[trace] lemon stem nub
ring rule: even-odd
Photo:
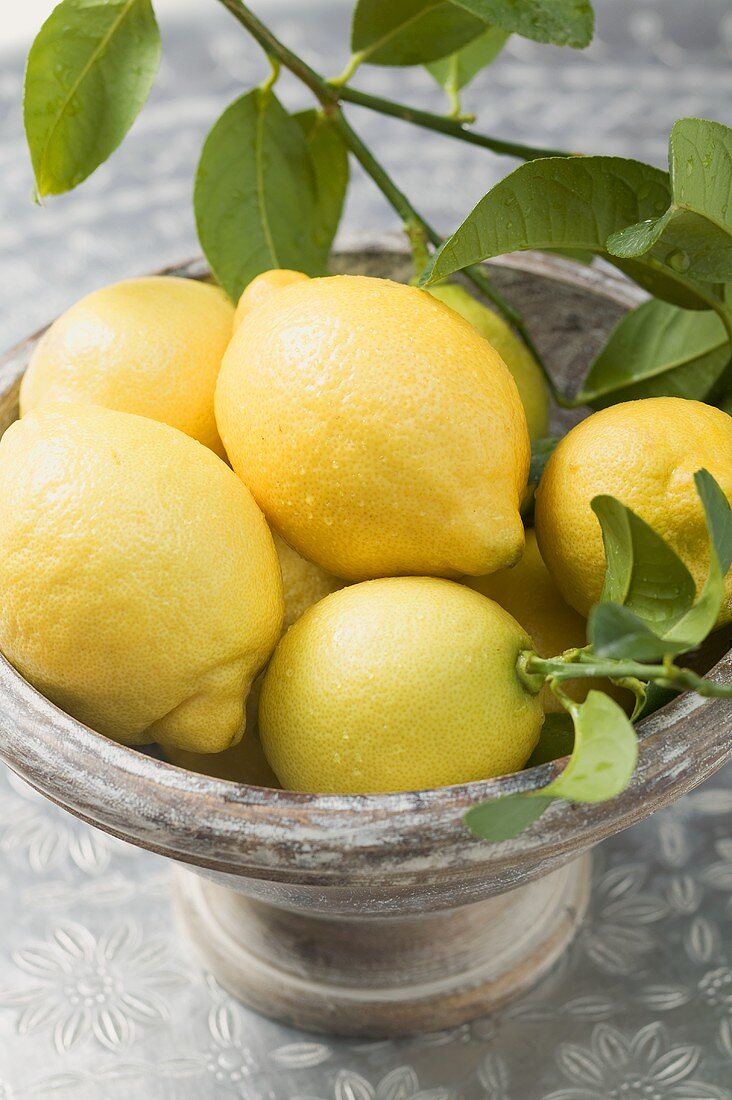
[[[648,664],[631,660],[595,657],[588,648],[580,650],[569,650],[564,654],[551,658],[542,658],[531,651],[522,651],[517,662],[517,673],[529,690],[535,691],[536,678],[557,682],[574,679],[607,678],[615,681],[633,679],[646,683],[654,682],[665,688],[681,692],[691,690],[705,697],[732,698],[732,683],[722,683],[703,678],[689,669],[676,666],[671,658],[666,658],[662,664]]]

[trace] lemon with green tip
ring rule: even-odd
[[[534,529],[527,529],[526,544],[522,558],[514,567],[481,578],[467,578],[465,583],[475,590],[494,600],[513,616],[531,637],[534,649],[542,657],[558,656],[568,649],[584,647],[587,643],[587,624],[585,619],[565,602],[541,557]],[[617,688],[608,681],[594,679],[564,682],[564,690],[577,701],[583,701],[591,689],[603,690],[627,706],[631,700],[630,693]],[[542,700],[545,711],[563,713],[564,709],[547,684],[542,689]]]
[[[549,398],[547,385],[540,367],[529,349],[498,313],[485,304],[479,301],[462,286],[452,283],[431,287],[428,292],[460,314],[496,349],[515,379],[526,415],[530,435],[533,440],[547,435],[549,423]]]
[[[369,581],[339,590],[310,608],[280,640],[265,675],[260,702],[260,734],[265,755],[283,787],[310,792],[351,793],[401,791],[457,784],[512,772],[523,767],[537,742],[544,715],[540,699],[527,688],[515,669],[520,652],[532,646],[527,634],[503,608],[461,584],[438,578],[404,577]]]

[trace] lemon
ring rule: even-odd
[[[269,299],[282,288],[308,279],[307,274],[289,269],[273,269],[264,272],[255,277],[246,287],[240,297],[236,308],[234,320],[235,330],[250,311]]]
[[[218,427],[232,466],[247,484],[272,525],[296,551],[328,572],[350,581],[397,574],[481,575],[509,565],[520,557],[524,536],[518,508],[527,480],[531,445],[516,384],[499,356],[465,320],[424,291],[382,279],[344,276],[307,280],[283,289],[244,318],[225,354],[215,398]]]
[[[258,709],[263,675],[254,680],[246,702],[246,731],[241,742],[229,750],[216,754],[201,754],[177,749],[165,748],[165,756],[171,762],[192,771],[238,782],[270,787],[279,785],[264,756],[258,736]],[[301,557],[275,533],[274,542],[282,574],[284,603],[283,631],[293,624],[306,609],[330,593],[342,587],[343,583]]]
[[[466,579],[466,583],[473,589],[494,600],[514,617],[532,639],[534,649],[541,657],[555,657],[569,649],[584,647],[587,643],[586,620],[566,603],[548,571],[539,551],[535,530],[527,529],[524,555],[516,566],[484,577]],[[564,688],[571,697],[582,702],[590,689],[603,690],[622,703],[629,703],[630,695],[605,680],[577,680],[565,682]],[[563,713],[564,709],[546,684],[542,689],[542,701],[545,711]]]
[[[20,388],[21,415],[43,405],[59,402],[88,403],[146,416],[177,428],[224,456],[216,427],[213,404],[214,387],[223,355],[231,336],[234,308],[220,289],[198,281],[173,277],[150,277],[124,281],[93,292],[76,303],[52,325],[37,346]]]
[[[201,752],[216,752],[227,748],[239,738],[247,692],[277,641],[282,623],[282,591],[277,556],[264,518],[238,477],[208,449],[178,431],[149,419],[98,407],[63,404],[37,410],[9,428],[0,442],[0,650],[28,681],[62,709],[99,732],[128,744],[155,742]]]
[[[327,573],[318,566],[300,556],[275,533],[274,540],[282,574],[284,598],[284,611],[283,630],[287,629],[312,605],[331,593],[343,587],[343,581]]]
[[[546,466],[536,494],[535,524],[541,553],[557,585],[567,601],[584,616],[600,597],[605,571],[605,559],[600,525],[591,508],[591,501],[597,494],[608,494],[618,499],[663,536],[686,564],[699,587],[704,583],[709,565],[708,538],[702,506],[692,476],[701,468],[706,468],[717,480],[728,499],[732,501],[732,417],[718,408],[683,398],[661,397],[626,402],[606,408],[581,422],[559,443]],[[732,620],[732,572],[727,577],[725,603],[718,624]]]
[[[164,749],[165,758],[170,762],[189,771],[234,782],[263,787],[274,788],[280,787],[278,781],[268,764],[259,739],[253,734],[247,734],[240,743],[220,753],[208,754],[200,754],[167,746]]]
[[[429,293],[460,314],[488,341],[499,354],[512,374],[516,382],[526,415],[529,432],[532,439],[547,436],[549,422],[548,405],[548,390],[540,367],[531,352],[500,315],[474,297],[464,288],[457,284],[442,284],[429,289]]]
[[[461,584],[438,578],[404,577],[369,581],[335,592],[308,610],[280,641],[265,675],[260,704],[260,733],[266,757],[284,787],[311,792],[352,793],[399,791],[461,783],[515,771],[524,765],[536,743],[544,716],[539,697],[528,692],[515,671],[519,652],[530,647],[529,638],[512,617],[498,605]]]

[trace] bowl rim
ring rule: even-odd
[[[10,714],[21,713],[31,722],[35,736],[29,739],[9,729],[9,721],[0,722],[0,756],[34,786],[81,817],[129,839],[135,839],[87,809],[104,805],[114,789],[135,784],[134,800],[139,807],[148,796],[158,805],[172,836],[181,802],[191,797],[221,812],[204,832],[211,833],[232,810],[238,822],[242,810],[250,810],[285,822],[294,818],[326,826],[329,818],[357,813],[363,822],[415,815],[421,818],[439,806],[453,820],[471,805],[513,793],[537,790],[562,770],[567,757],[509,775],[457,785],[400,792],[344,795],[314,794],[256,786],[199,774],[109,739],[67,715],[37,690],[0,654],[0,698],[10,705]],[[494,265],[539,275],[586,290],[630,309],[648,296],[615,273],[557,256],[528,252],[495,259]],[[692,713],[703,710],[709,737],[709,774],[723,763],[718,731],[732,727],[732,702],[683,694],[638,724],[640,772],[653,748],[670,730],[678,730]],[[337,251],[341,254],[365,253],[406,253],[399,237],[370,235],[366,240],[349,238]],[[20,378],[23,357],[45,327],[0,357],[0,381],[6,390]],[[209,272],[202,259],[164,268],[157,274],[204,278]],[[663,759],[680,775],[684,770],[682,758],[691,748],[682,740],[676,748],[668,745]],[[732,675],[732,649],[707,674],[713,678],[729,680]],[[73,797],[73,773],[79,781],[79,762],[89,765],[84,769],[85,793],[83,799]],[[616,816],[626,822],[628,807],[620,797]],[[684,789],[689,789],[706,776],[686,779]],[[603,836],[622,826],[603,828]]]

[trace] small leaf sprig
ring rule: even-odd
[[[521,653],[517,669],[521,678],[536,692],[547,682],[571,718],[575,736],[566,767],[550,784],[534,791],[511,794],[473,807],[465,816],[466,825],[481,839],[497,841],[512,839],[537,820],[555,799],[592,803],[608,800],[622,793],[633,776],[639,748],[633,722],[649,712],[653,686],[673,693],[690,690],[704,696],[732,699],[732,684],[709,680],[673,662],[675,658],[697,648],[714,628],[725,596],[725,577],[732,564],[732,510],[721,488],[709,472],[701,469],[693,477],[704,511],[709,540],[710,565],[705,584],[697,597],[693,578],[677,554],[655,530],[612,496],[596,496],[591,503],[602,529],[607,567],[600,602],[592,609],[588,622],[588,646],[544,659],[532,651]],[[567,681],[604,676],[630,689],[637,698],[630,719],[617,702],[601,691],[590,690],[584,703],[576,703],[562,687]],[[570,748],[564,725],[553,720],[547,730],[548,745],[541,745],[528,765],[556,758]]]
[[[598,407],[631,397],[677,395],[732,408],[732,130],[718,122],[683,118],[671,129],[668,173],[629,158],[577,155],[511,141],[473,129],[474,115],[462,111],[461,94],[479,72],[491,64],[511,35],[581,49],[592,39],[594,17],[589,0],[356,0],[353,12],[349,61],[341,74],[327,79],[275,36],[243,0],[217,0],[262,48],[272,73],[228,107],[206,138],[196,175],[194,207],[200,242],[215,275],[234,300],[260,271],[283,266],[323,275],[344,207],[350,160],[358,161],[400,218],[426,286],[461,271],[507,320],[544,366],[521,314],[498,292],[480,262],[501,254],[530,248],[606,259],[648,291],[652,299],[621,320],[577,393],[561,392],[547,371],[547,381],[560,405]],[[23,113],[39,199],[76,187],[104,162],[124,138],[152,88],[162,49],[151,0],[62,0],[41,29],[28,55]],[[493,187],[447,242],[429,224],[354,129],[343,109],[351,104],[526,162]],[[351,82],[362,66],[423,66],[445,91],[450,107],[443,115],[362,91]],[[314,98],[316,107],[292,115],[274,93],[280,69],[288,69]]]

